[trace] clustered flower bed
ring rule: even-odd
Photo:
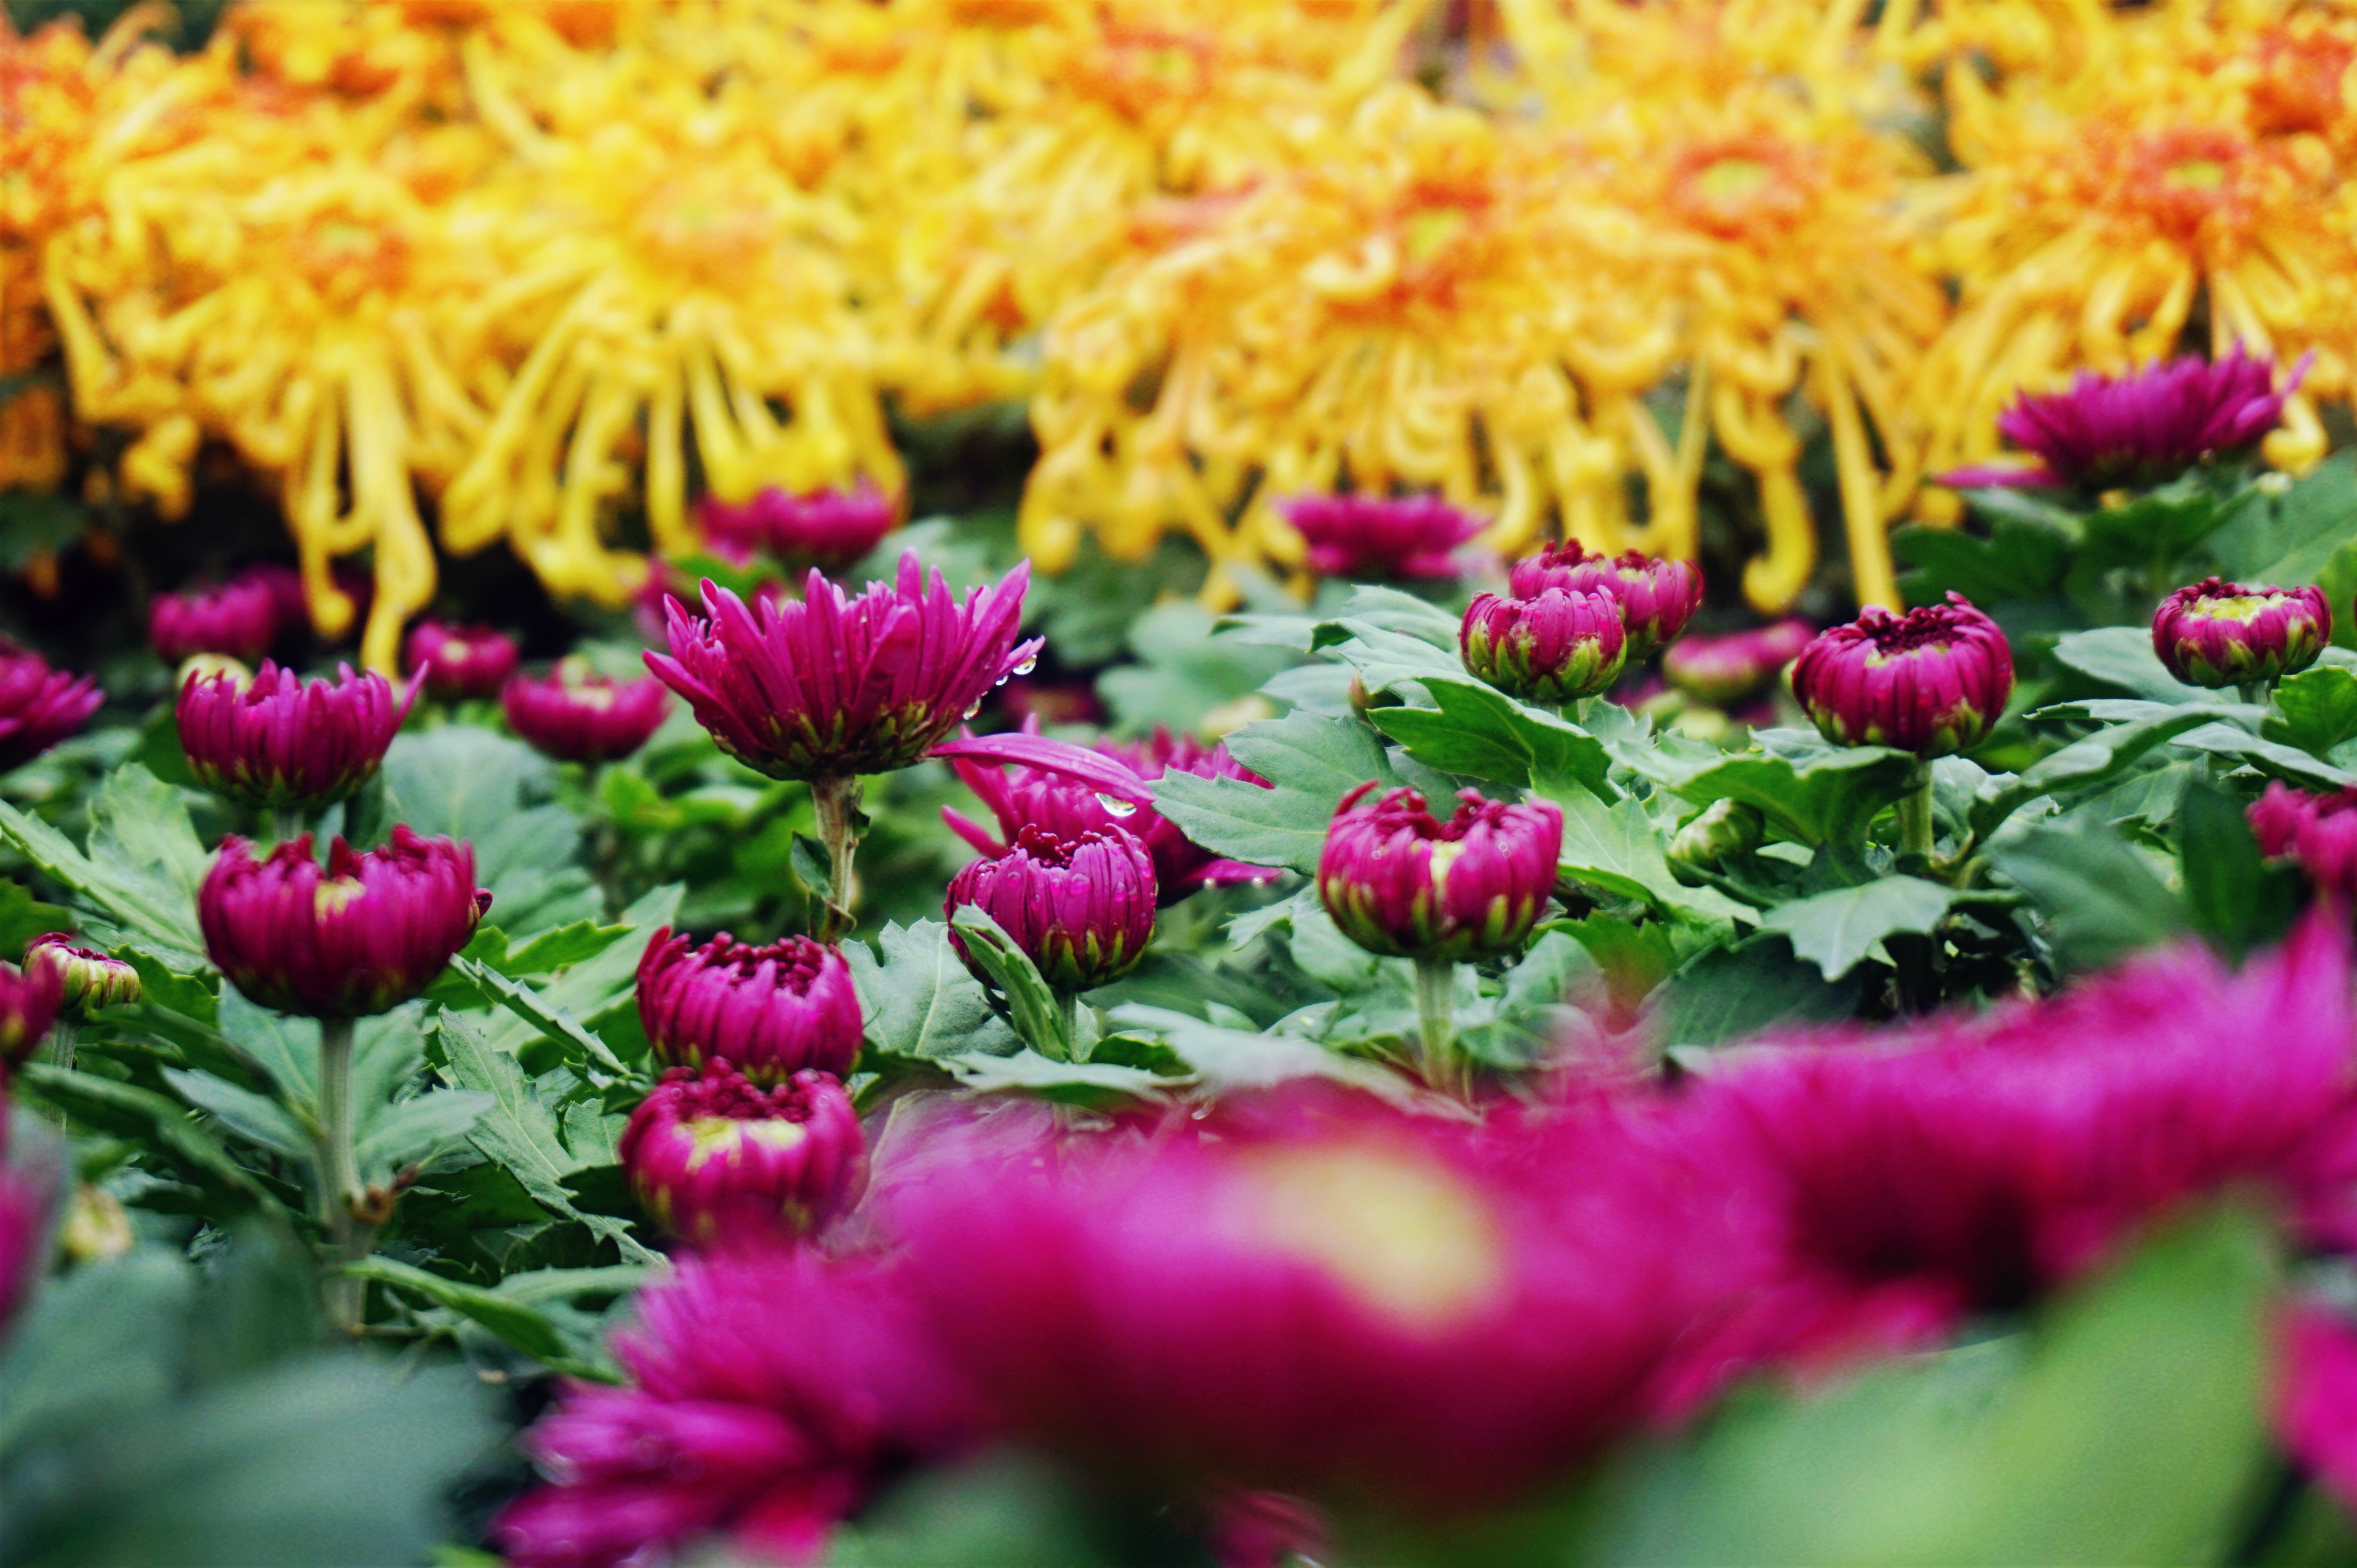
[[[0,811],[24,961],[0,968],[0,1050],[13,1102],[0,1176],[0,1390],[87,1390],[0,1428],[0,1563],[239,1560],[393,1561],[462,1540],[522,1565],[626,1564],[720,1550],[749,1562],[897,1563],[2188,1559],[2346,1548],[2357,1487],[2357,670],[2321,590],[2230,580],[2304,517],[2357,497],[2344,465],[2287,486],[2250,471],[2251,414],[2223,452],[2123,414],[2189,384],[2174,368],[2065,394],[2138,435],[2136,491],[2083,495],[2058,443],[2032,489],[1973,491],[1997,517],[2050,530],[2085,592],[1998,602],[2024,636],[1951,588],[1836,626],[1689,635],[1706,586],[1691,564],[1551,546],[1485,579],[1346,586],[1222,621],[1210,648],[1280,653],[1259,679],[1288,711],[1200,739],[1117,740],[1034,701],[1024,565],[952,589],[956,529],[867,539],[888,579],[816,568],[668,600],[655,647],[588,638],[544,671],[496,627],[420,624],[406,679],[279,667],[262,576],[156,605],[153,645],[182,664],[176,698],[83,733],[104,696],[19,650],[0,686],[17,757]],[[1768,705],[1711,744],[1655,726],[1642,693],[1652,663],[1697,701]],[[2168,559],[2105,557],[2101,534],[2135,511],[2167,519]],[[834,503],[774,509],[754,532],[842,526]],[[278,1501],[224,1523],[199,1498],[208,1486]],[[389,1475],[342,1467],[353,1444],[401,1451]],[[2144,593],[2148,624],[2101,625],[2101,607]],[[1958,536],[2001,579],[2006,532]],[[1437,556],[1464,538],[1459,520],[1424,507]],[[119,1507],[145,1463],[186,1468]]]

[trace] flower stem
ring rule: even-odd
[[[1077,1030],[1078,1010],[1078,993],[1058,990],[1055,994],[1062,1039],[1068,1058],[1077,1062],[1086,1062],[1089,1058],[1089,1048],[1082,1044]]]
[[[2245,704],[2263,705],[2268,702],[2270,693],[2268,684],[2264,681],[2241,682],[2238,689],[2240,700]]]
[[[46,1058],[52,1065],[63,1070],[70,1070],[75,1067],[78,1024],[74,1019],[61,1015],[53,1023],[47,1045]],[[67,1126],[67,1114],[62,1109],[52,1106],[48,1112],[48,1118],[53,1125],[61,1130]]]
[[[813,780],[811,788],[820,837],[829,849],[832,889],[822,912],[819,935],[823,941],[834,942],[854,926],[857,892],[854,865],[857,840],[858,779],[855,777],[828,777]]]
[[[317,1158],[321,1221],[333,1245],[336,1265],[366,1257],[371,1238],[355,1217],[354,1203],[361,1195],[355,1144],[356,1112],[352,1092],[353,1023],[346,1017],[321,1020],[317,1154]],[[339,1273],[330,1275],[325,1291],[329,1316],[339,1332],[357,1337],[361,1330],[361,1315],[365,1282]]]
[[[1421,1027],[1419,1068],[1428,1086],[1442,1092],[1461,1092],[1453,1051],[1454,961],[1443,958],[1421,957],[1415,960],[1415,994]]]
[[[274,808],[268,814],[274,845],[289,842],[306,831],[303,814],[295,808]]]
[[[1935,834],[1932,797],[1932,775],[1929,764],[1918,762],[1916,782],[1896,805],[1903,854],[1930,857],[1934,851]]]

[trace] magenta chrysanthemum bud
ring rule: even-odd
[[[842,1084],[830,1074],[804,1069],[769,1088],[756,1083],[721,1058],[694,1068],[671,1067],[631,1115],[618,1145],[620,1160],[640,1199],[666,1230],[694,1246],[770,1243],[809,1235],[856,1200],[866,1175],[866,1143],[858,1118]]]
[[[971,905],[990,915],[1057,991],[1078,993],[1105,983],[1125,972],[1142,957],[1154,930],[1157,889],[1152,858],[1135,836],[1118,827],[1084,831],[1068,839],[1029,824],[1002,855],[971,862],[952,878],[944,903],[945,917]],[[963,939],[952,934],[958,951],[967,953]]]
[[[2311,1301],[2289,1310],[2282,1326],[2275,1423],[2283,1449],[2346,1509],[2357,1510],[2357,1322],[2343,1309]]]
[[[38,654],[0,641],[0,772],[15,768],[79,731],[103,702],[105,696],[93,679],[53,670]]]
[[[1446,824],[1437,820],[1417,790],[1400,787],[1369,800],[1379,785],[1370,781],[1344,796],[1329,825],[1316,879],[1320,899],[1341,930],[1362,948],[1387,955],[1463,961],[1520,950],[1554,889],[1563,832],[1562,811],[1545,800],[1517,804],[1491,800],[1469,789],[1460,792],[1458,810]]]
[[[715,1058],[726,1058],[757,1082],[774,1083],[809,1069],[842,1077],[849,1073],[861,1047],[864,1027],[860,1004],[848,968],[837,949],[801,936],[764,946],[737,942],[725,931],[701,946],[665,927],[650,940],[638,968],[637,1004],[642,1026],[659,1060],[690,1068]]]
[[[199,892],[199,918],[210,960],[251,1001],[283,1011],[326,1019],[384,1013],[425,989],[468,941],[491,897],[475,886],[473,848],[443,837],[423,838],[397,824],[384,848],[361,854],[335,838],[324,869],[316,861],[309,833],[280,844],[264,860],[253,860],[247,840],[227,837]]]
[[[1476,596],[1460,625],[1460,650],[1466,669],[1478,679],[1517,698],[1557,705],[1609,688],[1625,666],[1628,646],[1620,601],[1609,593],[1548,589],[1531,598],[1503,598],[1486,592]]]
[[[766,487],[746,502],[730,504],[707,494],[697,502],[697,517],[709,543],[725,557],[742,563],[755,548],[764,547],[790,570],[815,569],[831,574],[847,568],[870,553],[892,529],[899,512],[897,500],[868,482],[851,491],[830,489],[798,496],[775,487]]]
[[[191,770],[205,788],[256,807],[317,810],[349,796],[376,774],[414,698],[414,692],[397,701],[388,681],[372,671],[356,676],[349,665],[339,665],[337,681],[304,680],[265,660],[250,681],[235,671],[192,672],[182,686],[177,710],[178,734]]]
[[[63,979],[54,965],[39,960],[28,951],[24,968],[0,961],[0,1079],[5,1079],[6,1069],[23,1064],[53,1026],[63,1001]],[[5,1109],[0,1109],[0,1119],[5,1119]]]
[[[1347,494],[1303,496],[1278,503],[1278,510],[1305,540],[1307,564],[1320,575],[1359,581],[1448,580],[1461,575],[1465,568],[1458,552],[1485,527],[1484,520],[1436,496],[1394,497]]]
[[[896,585],[872,584],[858,596],[848,596],[815,571],[809,575],[803,601],[764,602],[749,609],[735,593],[703,584],[704,617],[692,617],[674,600],[667,602],[670,655],[647,653],[648,668],[684,698],[724,751],[772,778],[812,779],[890,771],[912,764],[978,705],[996,683],[1030,669],[1041,642],[1015,643],[1029,571],[1027,561],[994,588],[973,590],[961,607],[937,570],[928,579],[913,551],[902,556]]]
[[[307,598],[300,571],[280,563],[258,563],[241,569],[229,579],[233,585],[258,585],[268,590],[276,607],[278,630],[297,628],[309,628],[311,625]]]
[[[249,575],[219,587],[156,596],[149,609],[150,644],[166,664],[175,666],[197,653],[221,653],[251,664],[267,652],[281,628],[277,596],[267,581]]]
[[[2337,899],[2346,908],[2357,908],[2357,788],[2347,788],[2330,794],[2316,794],[2278,782],[2271,782],[2261,798],[2248,808],[2247,816],[2261,853],[2270,858],[2293,858],[2319,891]]]
[[[1815,638],[1800,655],[1792,674],[1793,693],[1824,737],[1842,746],[1887,746],[1928,758],[1967,749],[1983,740],[2002,713],[2014,683],[2010,650],[2001,628],[1961,596],[1951,592],[1945,604],[1919,607],[1899,617],[1871,606],[1854,623],[1831,628]]]
[[[1549,588],[1610,594],[1620,605],[1630,662],[1639,662],[1679,636],[1701,602],[1705,585],[1698,567],[1688,561],[1653,557],[1633,550],[1616,557],[1587,553],[1577,540],[1567,540],[1514,563],[1508,573],[1512,595],[1518,599],[1534,599]]]
[[[2322,588],[2311,585],[2290,588],[2240,585],[2213,577],[2172,592],[2160,605],[2152,622],[2153,650],[2174,677],[2188,684],[2213,688],[2273,681],[2309,667],[2330,639],[2332,614]]]
[[[137,971],[132,964],[93,949],[76,945],[69,933],[52,932],[37,938],[27,946],[25,961],[27,971],[37,966],[54,970],[61,984],[61,1008],[71,1015],[83,1015],[107,1006],[138,1002],[144,989]]]
[[[1804,619],[1786,618],[1761,628],[1714,636],[1696,634],[1685,636],[1663,654],[1662,673],[1669,684],[1696,701],[1723,706],[1742,701],[1769,686],[1781,670],[1798,657],[1815,635],[1815,628]]]
[[[591,672],[582,660],[568,657],[543,676],[517,675],[506,682],[501,696],[505,717],[516,734],[543,754],[565,762],[599,763],[629,756],[645,744],[666,717],[670,703],[662,682],[649,676],[621,681]]]
[[[942,807],[942,818],[952,831],[985,855],[1002,855],[1025,825],[1036,825],[1059,839],[1117,827],[1138,838],[1152,856],[1159,900],[1169,905],[1207,886],[1267,881],[1277,872],[1220,858],[1193,843],[1149,805],[1111,799],[1092,785],[1052,766],[1053,754],[1063,744],[1039,739],[1029,721],[1019,736],[1000,736],[945,743],[937,755],[958,749],[951,767],[996,817],[997,838],[955,810]],[[1138,744],[1099,740],[1092,751],[1124,765],[1142,785],[1170,771],[1238,779],[1266,788],[1269,782],[1234,760],[1221,743],[1207,748],[1191,737],[1177,736],[1158,726],[1151,739]],[[1009,753],[1032,747],[1049,748],[1045,760],[993,768],[973,758],[990,749]]]
[[[2037,459],[2031,467],[1979,466],[1941,474],[1937,482],[1953,487],[2008,486],[2101,490],[2162,484],[2206,458],[2241,454],[2254,447],[2280,423],[2283,404],[2303,378],[2309,360],[2303,358],[2277,391],[2273,360],[2250,357],[2239,344],[2223,359],[2212,362],[2189,355],[2116,377],[2082,371],[2066,392],[2049,394],[2022,393],[1998,418],[1999,434]]]
[[[426,691],[437,697],[447,699],[486,698],[497,695],[518,668],[519,650],[513,639],[487,626],[450,627],[431,619],[421,622],[408,634],[405,662],[413,681],[423,669]]]

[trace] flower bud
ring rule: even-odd
[[[1764,817],[1757,807],[1724,798],[1711,804],[1675,832],[1667,850],[1667,859],[1674,868],[1684,867],[1714,869],[1727,858],[1757,850],[1764,836]]]
[[[5,1079],[5,1071],[27,1061],[53,1025],[63,1000],[61,978],[52,964],[34,960],[29,951],[25,967],[0,962],[0,1079]],[[5,1121],[5,1107],[0,1104],[0,1121]]]
[[[1003,855],[971,862],[952,877],[943,907],[946,918],[971,905],[990,915],[1055,990],[1076,993],[1106,983],[1135,965],[1154,932],[1157,884],[1151,855],[1136,837],[1119,826],[1087,830],[1067,839],[1028,824]],[[984,973],[967,953],[965,940],[952,932],[952,940],[978,976]]]
[[[27,948],[26,961],[28,969],[37,963],[56,970],[62,986],[62,1009],[77,1018],[107,1006],[138,1002],[143,991],[138,972],[130,963],[89,948],[74,945],[69,933],[54,932],[36,938]]]
[[[1795,618],[1780,620],[1765,628],[1716,636],[1695,634],[1684,637],[1663,655],[1662,672],[1668,683],[1693,699],[1721,707],[1738,703],[1768,687],[1781,671],[1797,658],[1815,635],[1809,622]]]
[[[619,682],[590,671],[584,660],[568,657],[544,676],[516,675],[508,681],[502,692],[503,711],[511,727],[539,752],[559,760],[596,764],[629,756],[646,743],[665,718],[670,702],[662,683],[650,676]]]
[[[1463,960],[1519,950],[1537,921],[1554,887],[1564,828],[1560,810],[1545,800],[1516,804],[1491,800],[1469,789],[1460,792],[1458,810],[1446,824],[1436,820],[1420,792],[1399,787],[1371,800],[1372,781],[1344,796],[1329,828],[1316,881],[1322,904],[1344,933],[1368,950],[1394,956]]]
[[[211,961],[251,1000],[267,1007],[316,1017],[349,1017],[386,1012],[424,990],[469,940],[491,896],[476,888],[472,846],[445,838],[423,838],[397,824],[383,849],[357,853],[338,836],[324,870],[314,858],[311,834],[279,844],[264,860],[253,860],[247,840],[226,838],[199,892],[199,918]]]
[[[665,1230],[693,1246],[776,1243],[809,1235],[855,1202],[865,1184],[866,1155],[864,1133],[848,1096],[835,1077],[807,1069],[766,1089],[737,1071],[724,1058],[714,1058],[698,1068],[671,1067],[630,1117],[618,1145],[620,1160],[640,1201]]]
[[[374,671],[356,676],[349,665],[339,665],[337,681],[305,681],[266,660],[249,681],[234,671],[190,675],[181,689],[176,714],[178,734],[191,770],[202,785],[217,793],[259,808],[317,810],[352,794],[375,775],[414,697],[396,701],[389,682]]]
[[[1705,586],[1698,568],[1692,562],[1650,556],[1631,549],[1616,558],[1587,553],[1577,540],[1567,540],[1513,564],[1508,574],[1512,597],[1532,600],[1551,587],[1576,593],[1606,593],[1620,601],[1630,662],[1641,662],[1654,650],[1676,639],[1700,603]]]
[[[724,1058],[758,1083],[773,1084],[807,1069],[840,1076],[848,1074],[862,1045],[863,1023],[860,1004],[848,969],[837,949],[801,936],[764,946],[737,942],[725,931],[700,947],[666,926],[650,940],[638,968],[637,1004],[642,1026],[659,1061],[689,1068]]]
[[[427,692],[445,700],[492,697],[498,694],[517,668],[519,653],[513,639],[485,626],[453,628],[431,619],[420,622],[409,634],[406,647],[407,667],[413,680],[423,669]]]
[[[2357,908],[2357,788],[2348,788],[2328,794],[2312,793],[2275,780],[2246,813],[2260,852],[2269,858],[2294,860],[2319,893],[2347,908]]]
[[[2330,640],[2333,618],[2322,589],[2313,585],[2287,588],[2240,585],[2214,577],[2174,591],[2158,607],[2151,626],[2154,652],[2180,682],[2212,688],[2273,681],[2309,667]]]
[[[1619,601],[1603,592],[1577,592],[1551,588],[1532,598],[1501,598],[1487,592],[1475,596],[1460,628],[1460,650],[1466,669],[1478,679],[1512,696],[1555,706],[1609,688],[1623,669],[1627,650]]]
[[[1816,637],[1801,654],[1792,676],[1794,694],[1825,738],[1842,746],[1887,746],[1928,758],[1967,749],[1983,740],[2002,713],[2014,683],[2009,647],[1999,627],[1959,595],[1950,592],[1945,604],[1919,607],[1900,617],[1871,606],[1854,623],[1831,628]]]
[[[102,703],[105,696],[91,678],[52,670],[41,656],[0,640],[0,772],[16,768],[78,731]]]
[[[828,489],[799,496],[776,487],[765,487],[746,502],[731,504],[708,494],[697,501],[697,515],[709,544],[725,558],[742,564],[755,547],[763,547],[791,570],[816,569],[830,574],[846,569],[872,552],[890,532],[899,515],[898,501],[865,480],[853,491]]]
[[[217,588],[157,595],[149,607],[149,635],[152,647],[167,665],[177,666],[193,654],[207,652],[224,654],[250,664],[266,653],[281,628],[277,596],[266,580],[245,576]]]
[[[1303,538],[1307,564],[1320,575],[1356,581],[1394,582],[1455,579],[1466,569],[1458,550],[1483,529],[1484,520],[1436,496],[1390,497],[1362,494],[1304,496],[1279,502],[1277,509]]]

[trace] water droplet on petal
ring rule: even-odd
[[[1116,819],[1123,819],[1134,815],[1139,808],[1135,803],[1122,800],[1103,792],[1098,792],[1095,797],[1101,805],[1109,814]]]
[[[981,711],[982,703],[980,700],[976,700],[964,710],[963,718],[969,721],[976,717]]]
[[[1027,658],[1013,668],[1012,674],[1017,676],[1028,676],[1037,667],[1037,656]]]

